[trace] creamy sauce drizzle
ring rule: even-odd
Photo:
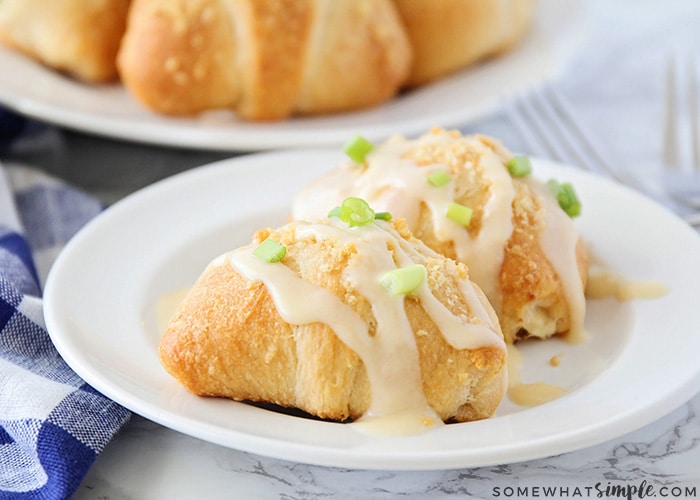
[[[425,258],[417,251],[387,223],[379,222],[356,228],[348,228],[345,224],[331,219],[328,224],[293,223],[298,240],[332,238],[355,245],[357,253],[346,268],[344,279],[370,302],[377,324],[376,334],[371,335],[364,320],[350,307],[328,290],[302,280],[294,271],[281,263],[269,264],[254,257],[250,245],[226,254],[219,262],[227,261],[248,280],[264,282],[282,318],[289,323],[298,325],[320,322],[329,326],[344,344],[354,351],[363,361],[370,382],[372,394],[370,408],[359,422],[364,431],[382,433],[414,433],[443,423],[429,406],[423,392],[418,353],[414,335],[405,311],[403,296],[392,297],[380,282],[380,277],[389,270],[415,263],[422,264]],[[454,315],[433,296],[425,282],[415,291],[427,313],[441,330],[447,342],[459,349],[492,346],[505,347],[500,330],[484,307],[473,307],[480,300],[473,286],[463,283],[462,290],[476,322],[470,323]]]
[[[526,383],[522,383],[520,373],[522,362],[522,355],[518,349],[512,345],[508,345],[508,389],[507,394],[510,401],[518,405],[525,406],[533,406],[540,405],[565,395],[568,391],[562,387],[542,382]]]
[[[584,322],[586,306],[584,289],[582,285],[576,255],[576,249],[579,239],[578,232],[566,213],[559,206],[555,198],[548,192],[548,188],[539,182],[528,179],[528,184],[532,191],[536,193],[545,205],[544,210],[545,217],[544,228],[539,238],[540,245],[562,283],[569,309],[571,327],[565,339],[572,343],[578,343],[586,339],[586,334],[584,330]]]
[[[443,164],[421,165],[403,155],[414,148],[429,144],[446,144],[456,139],[447,133],[425,135],[413,140],[396,137],[374,149],[367,157],[368,167],[361,167],[355,164],[346,164],[318,179],[300,193],[293,206],[293,217],[298,220],[316,220],[349,196],[363,197],[376,211],[386,211],[405,219],[410,228],[416,228],[421,205],[429,207],[436,237],[442,241],[453,241],[458,259],[468,265],[471,279],[480,286],[497,311],[501,310],[502,293],[499,278],[504,256],[504,249],[513,232],[512,205],[515,195],[513,180],[497,154],[491,150],[477,137],[463,137],[469,148],[479,153],[479,168],[490,193],[484,207],[480,231],[474,237],[462,226],[445,217],[446,208],[455,198],[455,183],[451,182],[438,188],[431,186],[426,180],[427,175],[436,170],[450,170]],[[528,185],[545,205],[545,227],[539,238],[540,245],[561,281],[570,311],[571,327],[566,340],[578,342],[584,339],[585,298],[576,258],[576,247],[579,239],[575,226],[558,205],[556,200],[543,183],[527,178]]]
[[[483,210],[483,225],[477,237],[472,237],[464,227],[445,216],[448,206],[456,197],[454,181],[438,188],[433,187],[425,180],[430,173],[448,168],[443,164],[421,165],[403,155],[416,146],[435,143],[448,143],[454,139],[446,134],[431,134],[409,142],[398,137],[383,144],[368,155],[371,167],[363,170],[354,164],[343,165],[313,183],[299,195],[293,207],[293,217],[298,220],[314,220],[326,214],[330,208],[340,204],[347,196],[356,196],[365,199],[376,211],[387,211],[405,219],[409,227],[416,227],[422,203],[429,208],[435,235],[441,242],[453,241],[458,259],[463,262],[480,262],[478,266],[470,268],[471,277],[484,291],[497,308],[500,301],[500,289],[498,277],[503,258],[503,249],[512,232],[511,206],[515,193],[510,176],[497,155],[475,138],[467,138],[473,148],[483,153],[480,164],[484,176],[490,183],[490,196]]]

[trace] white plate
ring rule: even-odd
[[[192,119],[170,118],[154,114],[137,104],[121,86],[86,86],[48,70],[0,46],[0,102],[26,115],[82,131],[120,139],[170,146],[229,151],[247,151],[287,147],[335,145],[345,142],[351,135],[360,131],[370,139],[378,140],[394,133],[412,134],[421,132],[435,125],[448,126],[462,125],[493,110],[503,94],[543,81],[560,68],[582,33],[582,22],[585,10],[583,0],[539,0],[541,4],[533,31],[517,49],[503,57],[474,67],[437,83],[399,97],[384,105],[370,110],[315,118],[299,118],[272,124],[259,124],[240,121],[230,113],[222,112],[207,113]]]
[[[585,344],[571,345],[555,340],[531,343],[524,347],[523,382],[542,380],[569,388],[570,394],[540,407],[521,408],[504,401],[493,419],[446,426],[419,436],[396,438],[368,437],[349,425],[308,420],[226,400],[200,398],[190,394],[163,370],[157,358],[158,333],[153,304],[167,292],[191,285],[207,263],[219,254],[248,242],[255,229],[283,224],[290,210],[291,201],[300,188],[342,159],[336,151],[291,151],[245,156],[189,171],[152,185],[112,206],[80,232],[60,254],[49,275],[44,297],[46,324],[58,350],[72,368],[99,391],[137,413],[176,430],[221,445],[288,460],[331,466],[373,469],[445,469],[521,461],[579,449],[627,433],[660,417],[686,401],[700,386],[697,285],[700,281],[700,239],[688,226],[656,204],[627,189],[576,170],[537,159],[534,164],[536,176],[572,181],[584,202],[584,213],[576,222],[597,259],[626,278],[661,282],[670,288],[670,294],[659,299],[621,303],[612,300],[590,301],[586,324],[592,338]],[[557,368],[547,362],[555,354],[562,360]]]

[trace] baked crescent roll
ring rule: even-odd
[[[468,66],[484,58],[503,53],[519,43],[532,24],[536,0],[302,0],[91,0],[0,0],[0,42],[26,54],[49,67],[88,82],[107,82],[120,76],[126,88],[143,106],[165,115],[193,115],[210,110],[229,109],[248,120],[278,120],[291,116],[342,112],[379,105],[405,89],[422,85]]]
[[[585,309],[584,289],[587,276],[588,259],[585,247],[571,219],[560,207],[554,195],[547,186],[532,177],[513,177],[506,165],[512,155],[495,140],[481,136],[463,136],[437,128],[414,140],[396,137],[372,150],[361,164],[350,162],[337,168],[309,185],[297,197],[293,206],[293,219],[307,219],[319,216],[348,196],[362,197],[376,209],[404,218],[413,234],[439,253],[468,265],[471,279],[483,289],[498,314],[505,339],[509,343],[531,336],[544,338],[560,333],[578,339],[583,332]],[[447,215],[449,211],[471,211],[471,220],[461,222]],[[445,182],[436,187],[429,182],[433,175],[443,175]]]
[[[280,228],[259,231],[251,244],[223,255],[211,262],[175,313],[162,338],[159,351],[162,364],[170,374],[195,394],[267,403],[300,409],[318,417],[336,421],[389,422],[413,431],[448,421],[465,421],[490,417],[504,394],[506,351],[496,316],[480,290],[469,281],[466,267],[436,253],[411,236],[403,222],[369,221],[354,228],[336,216],[313,222],[293,222]],[[272,257],[258,254],[261,243],[283,250]]]
[[[65,72],[86,82],[105,82],[117,79],[116,57],[125,28],[130,0],[0,0],[0,42],[19,50],[50,68]]]
[[[218,108],[234,109],[243,118],[257,120],[276,120],[295,114],[312,114],[336,112],[376,105],[395,95],[408,75],[411,55],[409,43],[392,0],[134,0],[127,31],[118,59],[122,81],[138,100],[157,112],[176,115],[187,115]]]
[[[530,29],[535,12],[536,0],[394,0],[405,26],[410,40],[413,53],[413,60],[408,85],[415,86],[424,84],[466,67],[482,59],[502,54],[515,46]]]

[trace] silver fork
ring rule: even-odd
[[[700,139],[699,106],[696,65],[694,57],[682,58],[676,54],[667,60],[664,126],[663,172],[662,176],[663,184],[669,195],[679,202],[695,208],[700,208]]]
[[[681,205],[674,200],[650,189],[640,178],[615,168],[610,160],[611,156],[602,143],[577,118],[572,106],[561,93],[557,92],[551,85],[546,85],[502,101],[502,107],[510,121],[523,139],[530,153],[582,168],[591,172],[608,177],[637,190],[655,199],[680,214],[690,224],[695,227],[700,227],[700,211]]]
[[[606,159],[607,154],[601,153],[595,139],[574,117],[574,113],[565,98],[550,85],[533,89],[525,94],[519,94],[504,102],[504,109],[508,117],[525,142],[530,152],[539,156],[551,158],[564,163],[581,167],[592,172],[609,176],[622,182],[617,172]]]

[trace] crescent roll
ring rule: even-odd
[[[253,120],[278,120],[294,114],[314,114],[338,112],[376,105],[394,96],[407,77],[411,58],[410,45],[395,7],[389,0],[135,0],[129,16],[128,28],[117,62],[124,84],[140,102],[157,112],[174,115],[190,115],[211,109],[226,108],[234,110],[243,118]]]
[[[125,29],[130,0],[1,0],[0,5],[0,42],[20,51],[49,67],[67,73],[84,81],[93,83],[117,80],[116,58]]]
[[[518,44],[530,29],[536,9],[536,0],[393,0],[403,21],[413,49],[413,61],[407,84],[412,87],[428,83],[489,57],[495,57],[508,51]]]
[[[325,212],[345,197],[356,196],[365,199],[376,209],[404,218],[413,234],[436,252],[467,264],[471,277],[484,291],[498,314],[505,339],[510,343],[529,337],[547,338],[558,333],[577,338],[582,334],[585,311],[584,289],[587,278],[588,259],[585,247],[571,219],[560,207],[554,195],[546,185],[530,176],[513,177],[506,166],[512,155],[495,140],[481,136],[466,136],[436,128],[413,141],[398,136],[373,149],[360,164],[352,162],[340,166],[309,185],[296,198],[293,208],[293,219],[309,219]],[[471,212],[471,219],[466,225],[447,216],[448,210],[466,206]],[[432,185],[427,178],[436,173],[447,179],[442,186]]]
[[[410,234],[404,223],[378,220],[354,227],[335,216],[312,222],[295,221],[277,229],[258,230],[252,243],[225,254],[210,263],[175,313],[162,338],[159,351],[162,364],[170,374],[194,394],[265,403],[299,409],[315,416],[336,421],[400,421],[413,430],[452,421],[466,421],[491,417],[504,394],[506,354],[505,346],[495,313],[479,288],[469,281],[467,268],[434,252]],[[392,278],[406,270],[420,270],[414,288],[401,290]],[[257,254],[258,247],[269,243],[284,251],[270,262]]]

